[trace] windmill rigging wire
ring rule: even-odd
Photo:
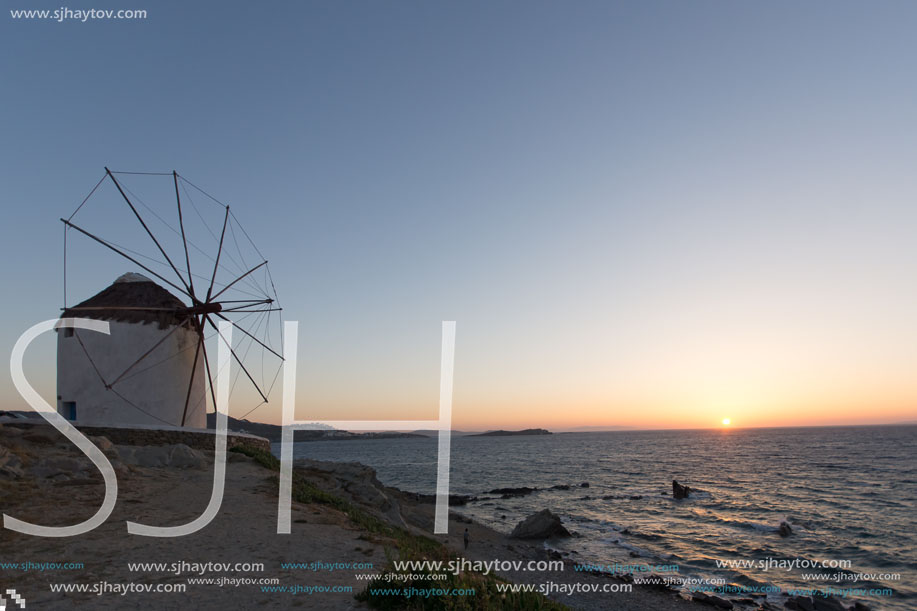
[[[105,239],[99,238],[103,241],[129,253],[145,259],[164,268],[169,268],[167,264],[158,259],[131,249],[118,243]],[[240,288],[235,288],[231,290],[237,290],[242,293],[258,298],[269,297],[267,294],[258,294],[246,291]],[[191,275],[196,278],[209,281],[210,279],[202,275],[193,273]],[[227,285],[217,281],[214,285],[225,288]],[[183,268],[179,268],[183,271],[188,271]]]
[[[246,417],[259,408],[267,403],[266,401],[263,401],[257,405],[239,418],[240,420],[244,420]]]
[[[145,414],[169,426],[175,426],[175,425],[156,416],[139,407],[135,403],[123,396],[123,395],[113,388],[108,389],[132,407]]]
[[[125,175],[138,175],[161,176],[170,176],[173,174],[170,172],[145,172],[123,171],[111,171],[112,174]]]
[[[255,342],[251,339],[248,339],[248,344],[241,358],[242,362],[246,360]],[[261,323],[264,318],[264,312],[256,318],[256,324],[253,333],[257,333],[260,329]],[[236,375],[230,388],[230,394],[233,391],[241,373],[241,369],[236,372]],[[262,376],[262,386],[264,385]]]
[[[76,337],[83,351],[99,378],[106,390],[112,392],[128,404],[144,414],[169,426],[173,426],[173,424],[154,415],[141,408],[115,390],[110,384],[108,384],[90,355],[82,340],[76,330],[74,328],[74,337]]]
[[[67,304],[67,236],[68,226],[64,223],[63,242],[63,305],[66,310]]]
[[[247,239],[252,247],[262,260],[266,260],[266,258],[254,242],[234,213],[230,210],[229,215],[239,228]],[[220,206],[228,207],[224,203],[182,176],[178,175],[179,179],[192,187]],[[183,189],[186,193],[193,206],[194,202],[187,190]],[[214,232],[210,230],[208,225],[208,231],[210,231],[212,237],[216,240]],[[200,217],[200,214],[195,205],[195,210]]]
[[[238,220],[235,216],[233,212],[230,212],[230,214],[239,226],[240,229],[248,240],[251,245],[262,259],[266,259],[257,247],[254,242],[248,234],[243,225]]]
[[[164,219],[138,195],[125,184],[120,185],[139,203],[157,219],[177,236],[181,236],[181,232]],[[227,255],[228,259],[236,266],[237,270],[232,270],[227,267],[219,266],[225,271],[230,274],[244,273],[246,267],[241,266],[228,252]],[[210,258],[206,253],[190,240],[184,239],[202,254]],[[254,290],[263,290],[263,288],[250,282],[246,283]]]
[[[185,178],[181,175],[179,175],[179,178],[214,202],[222,207],[226,207],[228,206],[204,190]]]
[[[195,203],[194,199],[185,187],[181,184],[181,190],[185,193],[185,197],[192,207],[195,213],[215,242],[219,243],[219,239],[211,228]],[[240,273],[244,273],[245,269],[235,259],[229,252],[227,256],[236,266],[238,271],[234,271],[222,266],[219,266],[225,271],[233,274]],[[196,245],[189,241],[197,250],[212,262],[216,262],[215,259],[207,254]],[[254,290],[264,290],[260,287],[256,287],[246,280],[246,283]],[[262,256],[262,261],[267,260]],[[233,217],[231,211],[229,216]],[[230,229],[232,232],[232,227],[230,224]],[[240,226],[243,231],[245,230]]]
[[[189,346],[180,350],[174,354],[137,371],[126,377],[122,381],[130,379],[153,368],[165,363],[173,359],[186,352],[189,352],[194,346]],[[212,332],[209,336],[205,336],[204,340],[206,341],[211,339],[216,336],[216,332]],[[248,314],[239,319],[240,321],[251,316],[251,314]]]
[[[173,334],[180,326],[175,324],[170,331],[166,334],[148,350],[118,376],[111,384],[112,386],[117,383],[133,368],[147,357]]]
[[[258,248],[234,213],[230,210],[229,215],[239,228],[247,239],[255,251],[263,261],[267,259]],[[182,176],[178,175],[179,179],[184,183],[186,183],[198,191],[218,205],[228,208],[224,203]],[[215,233],[211,230],[202,217],[193,200],[187,190],[183,188],[188,198],[198,215],[205,224],[214,240],[217,240]]]
[[[104,175],[93,188],[90,192],[82,201],[78,207],[74,211],[67,220],[70,221],[79,211],[83,206],[92,196],[108,175]]]

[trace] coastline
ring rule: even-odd
[[[228,454],[224,498],[214,522],[194,534],[176,538],[147,538],[127,534],[125,521],[163,526],[180,525],[200,516],[209,501],[213,482],[212,454],[180,444],[160,446],[115,445],[102,436],[92,439],[108,455],[118,475],[119,497],[111,516],[93,532],[67,540],[32,537],[4,529],[0,541],[0,557],[34,565],[34,570],[2,570],[3,581],[26,595],[32,608],[51,608],[65,599],[70,606],[86,608],[162,608],[178,601],[203,609],[261,605],[298,606],[325,609],[371,608],[354,596],[368,585],[356,575],[384,571],[404,535],[415,541],[430,541],[438,557],[461,558],[463,530],[468,527],[472,540],[465,558],[474,561],[538,561],[551,557],[542,545],[513,539],[452,512],[447,536],[432,536],[433,506],[409,493],[380,485],[372,469],[353,463],[300,463],[295,478],[310,497],[292,501],[292,535],[277,535],[277,478],[266,464],[272,457],[261,449]],[[4,514],[44,525],[69,525],[86,519],[96,512],[104,493],[101,475],[74,446],[47,424],[12,425],[0,423],[0,445],[12,471],[0,478]],[[635,585],[631,592],[588,594],[553,593],[550,598],[572,609],[689,609],[698,605],[667,589]],[[497,571],[497,578],[514,583],[605,584],[623,580],[571,570],[572,563],[565,558],[564,570],[549,574],[519,570]],[[52,583],[90,585],[186,585],[185,593],[131,593],[51,592]],[[263,573],[200,573],[194,579],[210,579],[211,583],[190,583],[189,574],[160,569],[179,561],[191,564],[264,564]],[[283,586],[350,589],[346,592],[301,593],[266,591],[258,584],[216,585],[219,579],[275,579]],[[371,564],[368,570],[304,570],[308,564]],[[493,588],[495,581],[470,571],[460,577]],[[80,569],[38,570],[36,566],[77,563]],[[529,608],[511,596],[505,608]],[[154,563],[142,569],[131,563]]]

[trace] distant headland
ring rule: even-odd
[[[527,429],[516,431],[496,430],[483,433],[467,435],[472,437],[477,436],[512,436],[535,435],[551,435],[552,433],[546,429],[534,428],[532,429]]]

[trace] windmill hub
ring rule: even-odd
[[[210,303],[202,303],[187,309],[188,314],[199,315],[212,314],[221,312],[223,308],[221,304],[217,302]]]

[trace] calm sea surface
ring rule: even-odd
[[[567,527],[583,536],[549,543],[582,563],[678,564],[681,576],[724,578],[727,583],[750,586],[857,588],[891,588],[892,595],[855,596],[875,608],[917,610],[917,426],[865,427],[579,433],[532,437],[452,437],[452,493],[489,497],[456,509],[505,533],[529,514],[547,507],[561,516]],[[374,467],[383,483],[423,494],[435,492],[436,439],[404,439],[298,443],[294,456],[337,461],[357,461]],[[716,561],[769,559],[778,561],[849,560],[852,566],[841,570],[719,568]],[[486,492],[496,487],[547,487],[570,484],[571,490],[543,490],[524,497],[504,499]],[[692,498],[677,502],[670,497],[672,478],[699,490]],[[850,581],[842,573],[900,574],[899,581],[889,577]],[[785,538],[776,533],[781,520],[789,522],[795,533]],[[803,573],[831,573],[832,580],[805,580]]]

